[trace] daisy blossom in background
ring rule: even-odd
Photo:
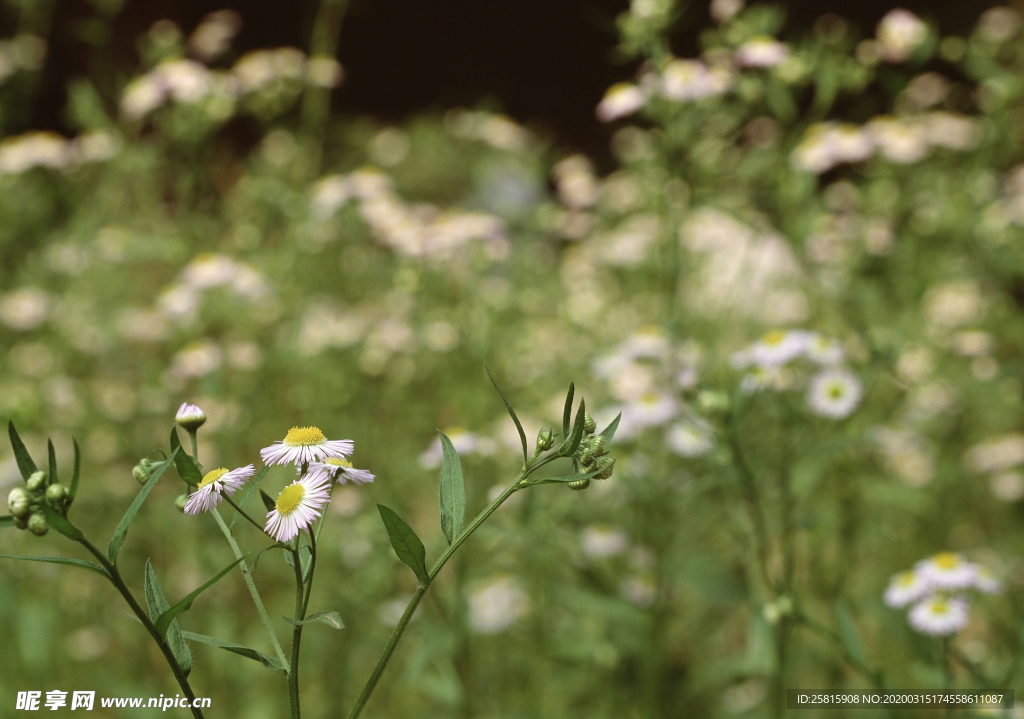
[[[842,419],[850,415],[860,402],[863,391],[859,379],[850,371],[843,369],[830,369],[819,373],[811,380],[807,396],[807,401],[812,411],[816,414],[834,419]]]
[[[322,509],[330,499],[329,484],[309,476],[305,476],[284,488],[275,502],[275,508],[268,513],[265,531],[278,541],[287,542],[296,537],[300,530],[307,529],[321,514]]]
[[[910,623],[917,631],[927,634],[938,636],[944,636],[955,633],[966,625],[968,618],[968,604],[964,599],[957,597],[948,598],[937,596],[932,596],[915,605],[908,615]]]
[[[753,363],[764,368],[775,367],[785,364],[801,355],[805,351],[809,335],[804,330],[773,330],[763,335],[750,349],[750,357]]]
[[[199,484],[197,490],[190,495],[183,510],[189,514],[196,514],[209,511],[219,505],[222,492],[229,496],[242,487],[255,472],[253,464],[229,471],[225,468],[218,468],[206,474]]]
[[[915,571],[934,588],[944,590],[961,590],[970,588],[974,586],[978,575],[978,567],[958,554],[951,552],[942,552],[919,562],[916,566]]]
[[[975,588],[984,593],[993,594],[998,593],[1002,591],[1002,584],[991,572],[987,567],[980,565],[976,565]]]
[[[829,366],[836,365],[843,361],[844,355],[842,347],[838,341],[813,333],[808,339],[805,350],[805,354],[808,359],[815,364]]]
[[[327,440],[320,428],[309,426],[304,427],[294,427],[290,429],[283,440],[261,450],[261,456],[265,464],[269,465],[293,463],[299,465],[315,461],[322,461],[329,458],[343,458],[354,451],[354,443],[350,440]]]
[[[354,468],[351,462],[344,458],[332,457],[323,462],[311,462],[309,468],[309,476],[323,482],[333,480],[340,484],[346,484],[349,480],[356,484],[372,483],[376,476],[367,470]]]
[[[685,421],[672,425],[666,435],[666,443],[673,452],[684,457],[698,457],[706,454],[714,448],[715,444],[711,428],[706,423],[694,421]]]
[[[887,605],[893,608],[902,608],[920,600],[926,595],[930,593],[931,587],[917,572],[911,570],[903,572],[893,576],[884,594],[884,600]]]

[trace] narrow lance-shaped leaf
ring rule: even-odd
[[[272,498],[261,489],[260,492],[261,499],[267,511],[270,512],[276,509],[276,501]]]
[[[48,438],[47,442],[48,446],[48,483],[53,484],[58,483],[56,456],[55,455],[55,450],[52,441]]]
[[[161,614],[155,623],[157,631],[161,636],[165,635],[170,624],[174,620],[176,616],[189,609],[196,598],[203,592],[224,577],[236,566],[243,560],[240,558],[230,564],[214,577],[192,592],[180,601]]]
[[[68,492],[69,503],[73,501],[76,495],[79,483],[80,469],[80,451],[76,440],[73,437],[74,458],[73,473]]]
[[[563,453],[563,456],[572,456],[578,448],[581,442],[584,433],[585,415],[585,400],[581,399],[577,412],[572,435],[569,442],[569,445]]]
[[[865,654],[858,630],[848,603],[841,596],[835,603],[836,624],[839,638],[848,654],[854,661],[865,664]]]
[[[165,612],[169,609],[169,603],[159,583],[150,561],[147,559],[145,570],[144,585],[145,596],[151,619],[155,621]],[[180,627],[177,622],[173,620],[168,627],[167,638],[168,643],[177,662],[186,675],[191,671],[192,659],[191,653],[183,637]]]
[[[605,429],[600,432],[600,434],[604,439],[606,444],[611,442],[619,425],[622,416],[620,412],[609,424]]]
[[[571,381],[567,395],[563,411],[563,432],[562,430],[563,439],[567,440],[569,436],[570,424],[572,416],[572,404],[574,396],[574,383]]]
[[[23,479],[27,480],[33,473],[37,471],[37,467],[29,454],[16,429],[12,421],[9,420],[9,434],[11,443],[15,456],[16,462]]]
[[[180,450],[179,446],[174,450],[169,458],[155,467],[149,479],[136,496],[117,527],[108,545],[108,557],[112,563],[116,563],[117,557],[125,541],[128,530],[137,513],[148,495],[164,472],[173,462],[175,457]]]
[[[602,467],[586,473],[553,477],[545,477],[523,481],[522,486],[536,486],[546,484],[556,484],[567,483],[591,478],[604,471],[608,467]]]
[[[45,557],[14,555],[0,554],[0,558],[67,565],[85,569],[95,572],[109,579],[109,575],[103,567],[94,563],[77,559],[61,557]]]
[[[301,626],[312,623],[320,623],[325,624],[335,629],[340,629],[344,628],[344,624],[338,612],[334,611],[324,611],[307,616],[304,620],[298,620],[287,617],[282,618],[287,622],[295,626]]]
[[[68,520],[45,503],[41,505],[41,510],[44,514],[49,525],[72,540],[77,541],[81,541],[84,537],[83,533]]]
[[[191,457],[181,448],[177,435],[176,427],[171,429],[171,446],[175,459],[175,465],[180,477],[190,486],[197,486],[202,480],[202,474]]]
[[[521,441],[524,460],[524,465],[528,460],[528,448],[526,436],[523,428],[517,416],[511,406],[498,387],[485,363],[485,369],[488,376],[503,402],[517,429]]]
[[[186,639],[212,646],[219,647],[233,653],[261,662],[267,669],[285,671],[286,667],[276,658],[265,654],[254,649],[206,635],[186,631],[182,631],[182,635]]]
[[[414,571],[422,587],[430,583],[425,561],[425,549],[421,541],[415,533],[399,515],[385,505],[377,504],[379,511],[388,533],[392,545],[397,555],[401,561]]]
[[[464,524],[466,501],[465,490],[460,458],[450,440],[443,432],[439,432],[442,449],[443,458],[440,485],[440,517],[442,530],[449,544],[461,533]]]

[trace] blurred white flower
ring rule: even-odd
[[[617,556],[625,552],[629,544],[628,536],[621,528],[594,525],[584,528],[580,535],[580,545],[583,552],[588,558],[599,559]]]
[[[518,580],[511,577],[498,577],[471,589],[467,597],[469,608],[469,623],[472,630],[481,634],[498,634],[510,628],[529,611],[529,599]]]
[[[300,79],[305,71],[306,57],[300,50],[292,47],[283,47],[275,49],[264,49],[249,52],[238,60],[233,67],[231,72],[237,80],[243,93],[253,92],[279,80]]]
[[[926,157],[931,147],[927,124],[918,120],[909,118],[897,118],[882,116],[875,118],[868,122],[865,128],[877,145],[881,153],[886,159],[899,164],[908,164],[918,162]]]
[[[908,618],[913,628],[922,633],[938,636],[943,636],[955,633],[967,625],[968,617],[968,606],[965,600],[957,597],[951,598],[937,596],[927,598],[919,603],[910,611]]]
[[[180,277],[185,285],[196,290],[203,290],[223,285],[229,283],[235,276],[237,269],[236,263],[230,258],[224,255],[213,253],[202,253],[194,258],[182,271]]]
[[[53,169],[63,169],[69,166],[73,159],[71,143],[56,133],[35,131],[4,139],[0,144],[0,174],[18,174],[36,167],[45,167]]]
[[[334,174],[323,177],[312,188],[311,210],[314,217],[319,220],[326,220],[335,214],[341,207],[345,205],[352,196],[351,186],[347,176]]]
[[[710,15],[716,22],[721,23],[729,21],[743,9],[745,5],[745,0],[712,0],[709,6],[709,11]]]
[[[832,366],[840,363],[844,358],[844,350],[839,342],[816,333],[811,333],[808,338],[805,349],[805,353],[808,359],[817,364],[825,366]]]
[[[951,338],[951,344],[953,351],[962,356],[969,357],[987,356],[992,350],[995,342],[993,337],[990,333],[978,330],[965,330],[954,334]]]
[[[1002,592],[1003,587],[1002,583],[996,578],[988,568],[982,565],[976,565],[975,588],[984,593],[993,594]]]
[[[970,448],[964,455],[964,461],[968,468],[977,473],[985,473],[1002,471],[1014,468],[1024,463],[1024,434],[1018,433],[1011,433],[986,440]]]
[[[802,355],[806,350],[810,336],[808,332],[801,330],[785,330],[777,329],[768,332],[750,347],[750,358],[755,365],[767,368],[783,365]]]
[[[667,393],[649,392],[626,404],[621,408],[622,416],[616,436],[625,439],[633,437],[642,430],[648,427],[663,425],[676,416],[679,411],[679,403],[672,395]]]
[[[862,396],[862,386],[856,375],[846,369],[826,369],[813,377],[810,383],[806,400],[814,413],[834,419],[841,419],[850,415],[858,405]]]
[[[915,566],[915,572],[933,589],[940,589],[945,591],[969,589],[976,583],[978,570],[976,565],[967,561],[961,555],[951,552],[942,552],[921,561]]]
[[[876,36],[883,58],[890,63],[900,63],[906,61],[911,55],[925,40],[928,32],[927,26],[916,15],[909,11],[898,7],[885,15],[879,23],[876,29]]]
[[[640,607],[648,607],[654,604],[657,596],[657,587],[654,581],[649,577],[645,575],[637,575],[627,579],[620,585],[620,595],[628,601]]]
[[[609,87],[595,111],[598,120],[602,122],[608,122],[631,115],[644,106],[646,102],[646,96],[643,90],[636,85],[628,83],[618,83]]]
[[[18,289],[0,296],[0,322],[15,330],[26,331],[34,329],[43,323],[47,318],[51,304],[51,300],[48,294],[39,288],[30,286]]]
[[[954,328],[976,323],[983,317],[986,307],[986,302],[977,283],[970,280],[958,280],[933,287],[926,294],[924,300],[924,311],[931,325],[942,328]]]
[[[666,443],[673,452],[684,457],[696,457],[705,455],[713,449],[715,445],[711,428],[706,423],[691,420],[675,424],[669,428],[666,438]]]
[[[579,209],[589,207],[597,202],[599,185],[591,163],[585,156],[576,154],[559,161],[553,168],[551,173],[561,202],[569,207]]]
[[[200,297],[196,290],[186,285],[172,285],[159,295],[156,306],[167,316],[186,324],[193,320],[198,309]]]
[[[876,138],[864,129],[848,123],[841,124],[829,122],[815,124],[808,128],[803,139],[790,156],[791,165],[797,169],[821,174],[842,163],[852,163],[861,162],[869,158],[874,152],[876,145]]]
[[[492,456],[497,449],[497,444],[492,438],[484,437],[460,427],[453,427],[444,430],[456,451],[461,456],[472,454],[480,454],[484,456]],[[419,465],[425,469],[434,469],[441,466],[443,457],[441,441],[437,436],[419,458]]]
[[[137,120],[142,118],[162,106],[166,99],[166,91],[161,81],[158,77],[147,74],[132,80],[126,87],[120,103],[120,110],[122,115],[129,120]]]
[[[744,67],[774,67],[787,58],[790,52],[789,48],[786,44],[767,36],[758,36],[743,43],[736,51],[735,56],[737,64]]]
[[[209,341],[198,341],[189,344],[173,356],[171,363],[171,373],[179,377],[191,378],[204,376],[216,370],[221,366],[223,359],[223,352],[217,345]]]
[[[1016,471],[1006,471],[993,474],[989,479],[989,484],[992,494],[998,499],[1005,502],[1014,502],[1018,501],[1024,497],[1024,475]]]
[[[899,573],[892,577],[884,595],[884,600],[887,605],[894,608],[902,608],[920,600],[931,592],[931,586],[914,570]]]
[[[307,63],[306,72],[307,82],[311,85],[327,89],[339,87],[344,79],[344,71],[342,65],[333,57],[320,55],[311,57]]]
[[[925,135],[931,145],[958,151],[966,151],[974,148],[980,143],[982,136],[982,128],[976,119],[967,116],[948,112],[932,112],[923,117]]]
[[[206,63],[221,57],[230,47],[231,41],[242,27],[242,16],[234,10],[225,9],[210,13],[204,17],[202,21],[193,31],[188,40],[188,46],[190,53]]]
[[[722,67],[709,67],[699,60],[674,59],[667,64],[662,71],[660,87],[661,92],[666,98],[677,101],[694,101],[710,97],[723,95],[731,89],[735,81],[733,74],[729,69]]]
[[[996,6],[983,13],[979,19],[976,31],[980,37],[989,42],[996,43],[1001,43],[1011,39],[1021,30],[1021,17],[1018,11],[1012,8],[1003,6]]]

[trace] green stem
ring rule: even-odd
[[[300,719],[300,710],[298,672],[302,625],[296,625],[293,629],[293,633],[290,668],[288,673],[289,683],[289,696],[292,719]],[[304,601],[304,590],[298,539],[296,539],[296,549],[291,550],[293,558],[293,567],[295,572],[296,584],[295,619],[301,621],[304,617],[303,605]]]
[[[356,719],[363,709],[385,669],[418,605],[435,578],[453,554],[484,521],[505,501],[518,489],[523,481],[534,468],[532,463],[539,453],[535,452],[533,457],[509,486],[493,501],[454,539],[429,572],[427,579],[418,586],[398,624],[393,631],[383,652],[348,716],[348,719]]]
[[[166,640],[159,633],[148,615],[139,604],[121,576],[116,566],[86,538],[83,536],[79,541],[92,555],[96,557],[107,572],[112,583],[122,596],[137,617],[156,642],[162,652],[183,692],[190,701],[195,719],[205,719],[201,710],[195,707],[195,695],[185,675]]]
[[[244,579],[255,604],[263,624],[268,634],[277,657],[288,672],[290,668],[289,663],[271,623],[267,612],[252,578],[243,562],[241,566]],[[214,508],[212,513],[217,523],[228,542],[236,559],[243,559],[244,555],[218,510]]]
[[[258,529],[261,533],[275,541],[277,541],[272,535],[268,534],[263,526],[262,526],[251,517],[225,493],[221,495],[226,501],[229,504],[245,519],[251,524]]]
[[[192,450],[192,457],[197,467],[201,472],[202,466],[199,462],[198,456],[197,432],[191,429],[189,432]]]
[[[772,592],[776,589],[768,569],[768,534],[755,476],[744,455],[738,436],[737,418],[730,416],[728,420],[727,437],[734,464],[739,476],[745,502],[752,526],[759,569],[767,591]]]

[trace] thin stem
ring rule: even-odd
[[[196,719],[205,719],[201,710],[195,707],[195,695],[184,673],[168,643],[159,633],[148,615],[139,604],[121,576],[116,566],[86,538],[82,536],[78,541],[94,556],[96,557],[107,572],[112,583],[122,596],[137,617],[156,642],[162,652],[183,692],[190,701],[193,715]]]
[[[730,417],[727,434],[729,447],[739,476],[744,495],[745,502],[752,525],[759,568],[768,592],[774,591],[774,583],[768,570],[768,533],[763,514],[755,477],[743,453],[739,440],[735,417]]]
[[[363,709],[390,660],[405,629],[422,598],[435,578],[453,554],[484,521],[505,501],[518,489],[523,481],[534,468],[531,463],[539,455],[536,451],[533,457],[520,472],[512,483],[494,500],[454,539],[429,572],[427,580],[419,585],[406,608],[400,621],[393,631],[371,675],[367,681],[348,716],[348,719],[356,719]]]
[[[221,495],[226,501],[229,504],[245,519],[263,534],[276,541],[274,537],[266,532],[265,528],[252,518],[225,493]]]
[[[298,619],[304,619],[308,610],[317,558],[316,543],[316,539],[313,532],[309,532],[311,557],[302,610],[302,616]]]
[[[189,430],[189,434],[191,442],[192,452],[192,457],[197,467],[201,470],[202,466],[199,462],[198,457],[197,430]]]
[[[834,643],[839,650],[844,660],[848,665],[867,679],[880,691],[886,691],[886,686],[879,670],[871,668],[857,658],[852,656],[839,636],[827,627],[799,612],[794,618],[797,623]]]
[[[292,719],[300,719],[300,710],[298,672],[302,625],[296,625],[293,629],[293,633],[290,668],[288,675],[289,681],[289,694]],[[295,620],[301,621],[304,617],[303,605],[304,601],[304,590],[302,576],[301,563],[298,539],[296,539],[296,549],[291,550],[296,580]]]
[[[243,562],[242,567],[242,574],[256,607],[262,622],[270,638],[275,653],[287,672],[291,667],[271,623],[270,619],[253,580]],[[236,559],[243,559],[244,555],[227,525],[216,508],[213,508],[212,512],[218,525],[228,542]]]

